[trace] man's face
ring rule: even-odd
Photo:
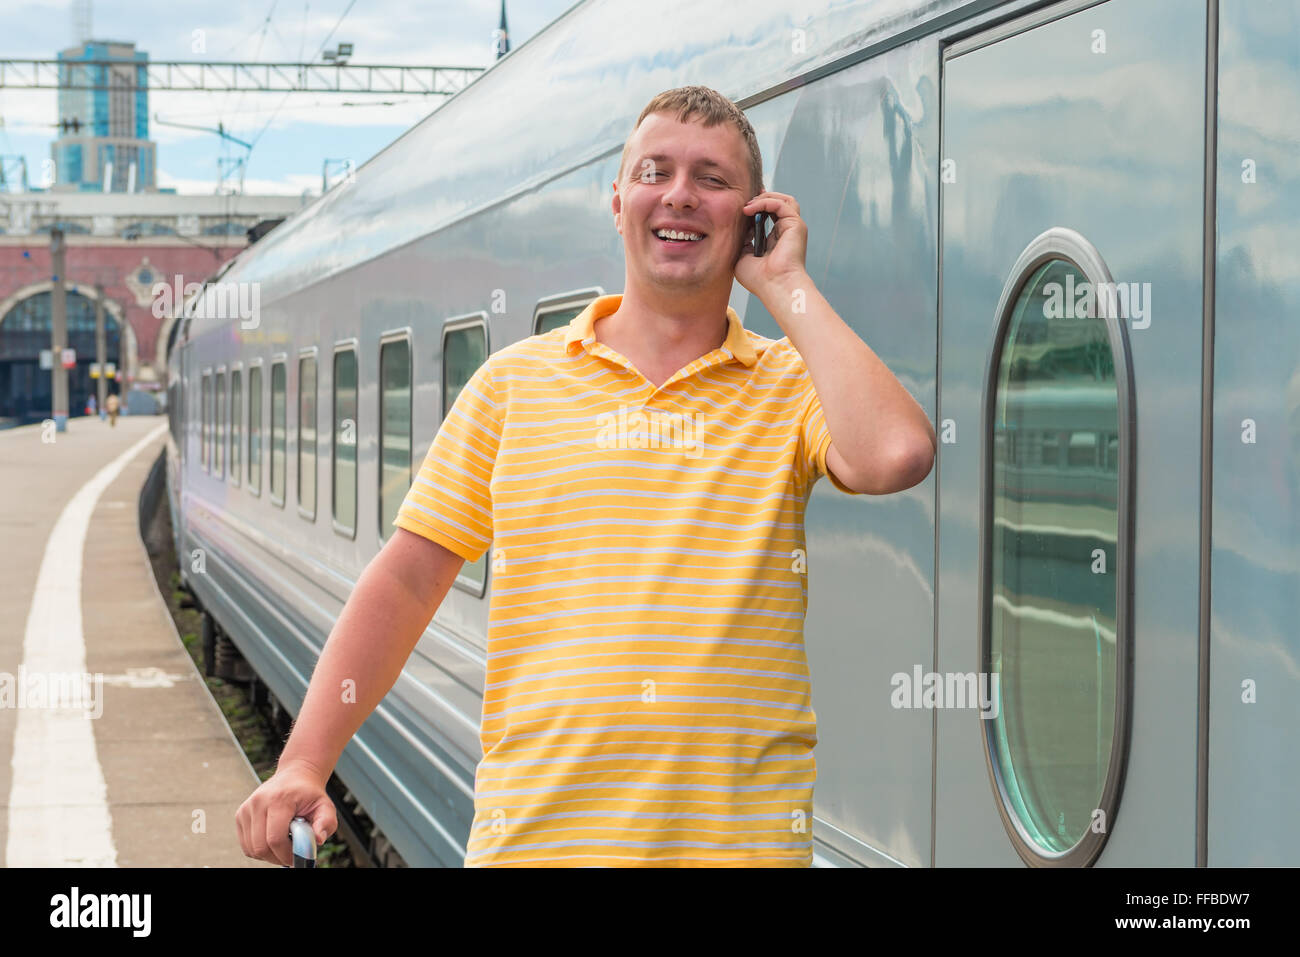
[[[741,134],[728,122],[707,129],[696,117],[684,123],[669,113],[649,114],[633,134],[621,183],[616,184],[613,205],[616,227],[623,236],[629,281],[639,281],[651,287],[687,290],[724,286],[729,294],[747,223],[740,210],[752,198],[746,148]],[[696,241],[666,242],[654,235],[657,228],[670,224],[704,237]]]

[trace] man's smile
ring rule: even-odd
[[[707,234],[694,231],[666,229],[651,229],[652,234],[660,244],[672,248],[688,247],[697,246],[707,240]]]

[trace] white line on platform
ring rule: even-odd
[[[82,708],[26,708],[18,709],[14,739],[5,862],[7,867],[117,866],[104,776],[97,756],[92,723]],[[167,429],[161,423],[82,486],[61,513],[46,544],[26,624],[21,674],[84,675],[85,657],[81,596],[84,547],[91,516],[102,493],[137,454]]]

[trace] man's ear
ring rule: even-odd
[[[618,184],[616,179],[613,183],[614,194],[612,200],[612,208],[616,229],[621,235],[621,200],[618,190]]]

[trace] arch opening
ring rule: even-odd
[[[19,299],[0,315],[0,420],[14,426],[41,421],[52,414],[53,386],[50,370],[40,368],[40,354],[51,347],[52,309],[52,292],[47,287]],[[76,365],[68,370],[69,417],[85,415],[89,397],[98,393],[97,380],[91,376],[91,366],[96,360],[95,299],[69,287],[66,292],[67,312],[67,345],[76,352]],[[123,329],[116,312],[106,300],[104,313],[105,341],[105,362],[115,364],[119,375],[125,374]],[[121,379],[107,379],[107,393],[121,393],[123,386]]]

